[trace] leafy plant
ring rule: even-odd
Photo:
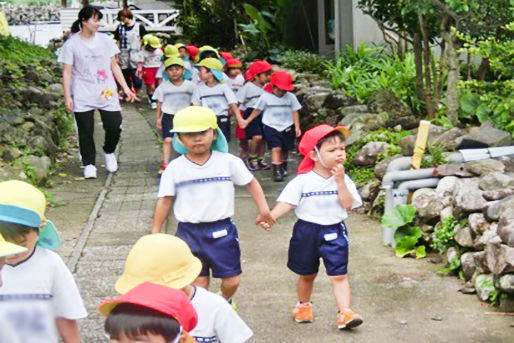
[[[443,144],[428,144],[427,148],[427,152],[424,157],[422,164],[422,168],[426,168],[439,166],[448,163],[446,156],[445,149]]]
[[[435,228],[433,239],[431,244],[431,248],[435,249],[439,254],[445,253],[450,247],[454,247],[456,245],[454,240],[455,232],[455,227],[457,224],[455,217],[451,216],[443,219],[441,225],[441,226]],[[460,265],[460,259],[459,262]]]
[[[461,268],[461,263],[460,256],[457,255],[457,256],[452,259],[448,265],[449,266],[439,269],[438,273],[440,274],[449,275],[458,275],[458,276],[461,280],[465,280],[465,276],[464,273]]]
[[[279,56],[278,61],[282,66],[296,70],[297,72],[312,73],[320,75],[325,77],[326,71],[325,64],[328,60],[328,58],[322,55],[310,52],[293,50],[290,49],[285,51]]]
[[[409,254],[414,255],[418,259],[426,257],[426,249],[424,245],[417,245],[419,240],[422,236],[422,230],[417,226],[408,225],[414,220],[416,213],[416,209],[411,205],[397,205],[392,209],[384,213],[381,223],[383,227],[392,228],[396,229],[394,236],[395,244],[395,255],[401,258]]]

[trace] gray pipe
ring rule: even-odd
[[[395,159],[389,163],[386,173],[390,172],[394,172],[400,170],[407,170],[411,167],[412,157],[400,157]],[[463,162],[464,160],[462,154],[459,152],[454,152],[449,154],[446,158],[447,161],[456,163]],[[430,156],[425,156],[428,157]]]

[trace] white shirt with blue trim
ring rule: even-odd
[[[195,293],[191,300],[193,306],[197,312],[198,316],[198,324],[189,334],[194,337],[198,343],[241,343],[245,342],[253,336],[253,332],[228,303],[225,299],[201,287],[196,287]]]
[[[219,83],[211,87],[206,85],[205,83],[199,83],[197,87],[197,92],[193,93],[192,103],[195,105],[199,105],[210,109],[218,116],[224,116],[228,115],[229,105],[238,103],[237,98],[227,84],[223,83]]]
[[[2,276],[3,284],[0,288],[0,331],[7,331],[11,336],[15,336],[19,340],[13,340],[8,342],[18,342],[57,343],[59,339],[55,319],[59,317],[74,320],[85,318],[87,314],[78,289],[72,275],[60,257],[53,251],[37,246],[32,255],[25,261],[15,266],[5,265],[2,270]]]
[[[193,93],[196,87],[191,81],[184,80],[180,86],[175,86],[172,82],[168,80],[164,80],[156,89],[153,95],[153,99],[161,102],[161,108],[162,112],[173,115],[183,108],[190,106]]]
[[[279,97],[271,93],[265,91],[258,100],[255,108],[263,111],[262,118],[262,123],[275,129],[280,132],[281,132],[294,124],[292,112],[301,109],[301,106],[294,94],[287,92],[281,97]]]
[[[330,225],[339,223],[348,217],[347,211],[339,204],[337,186],[333,176],[326,178],[313,171],[307,173],[298,175],[289,182],[282,191],[277,200],[279,202],[287,203],[296,206],[295,211],[297,218],[306,221],[322,225]],[[344,179],[347,187],[353,198],[352,209],[362,206],[362,200],[354,183],[348,175],[345,175]]]
[[[234,185],[241,186],[249,184],[255,178],[246,167],[241,159],[229,153],[223,153],[214,150],[208,161],[202,165],[196,164],[183,155],[171,161],[162,175],[159,188],[158,197],[175,196],[173,208],[175,218],[181,222],[196,223],[213,222],[234,216],[234,202],[235,192]]]

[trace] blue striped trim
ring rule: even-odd
[[[222,176],[218,177],[212,177],[208,178],[196,179],[179,182],[176,185],[177,188],[188,185],[195,184],[199,184],[215,182],[232,182],[232,177],[230,176]]]
[[[303,193],[301,194],[301,198],[305,198],[313,196],[321,196],[332,195],[336,195],[338,194],[337,190],[333,191],[322,191]]]

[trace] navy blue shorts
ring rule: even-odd
[[[220,278],[227,278],[241,274],[241,254],[237,230],[231,219],[227,218],[216,222],[198,223],[189,223],[179,222],[176,236],[184,240],[189,246],[193,254],[202,261],[202,267],[201,276],[209,276],[211,269],[213,277]]]
[[[162,130],[162,135],[163,139],[167,138],[168,137],[173,137],[174,133],[170,132],[173,128],[173,115],[165,113],[163,113],[161,118]]]
[[[246,137],[248,139],[250,139],[255,136],[263,136],[262,111],[261,114],[252,120],[245,129]],[[246,119],[250,116],[254,109],[252,108],[247,108],[243,114],[243,118]]]
[[[332,276],[339,275],[346,275],[348,262],[348,234],[344,222],[332,225],[321,225],[305,221],[299,219],[295,224],[292,237],[290,241],[288,256],[288,268],[294,272],[301,275],[308,275],[317,273],[319,269],[320,258],[322,258],[328,275]]]
[[[289,151],[294,149],[295,137],[295,132],[294,125],[291,126],[282,131],[281,132],[267,125],[263,124],[263,131],[264,137],[269,149],[280,148],[284,151]]]
[[[228,143],[229,142],[231,141],[231,139],[230,120],[228,116],[217,116],[217,123],[219,128],[220,128],[224,135]]]

